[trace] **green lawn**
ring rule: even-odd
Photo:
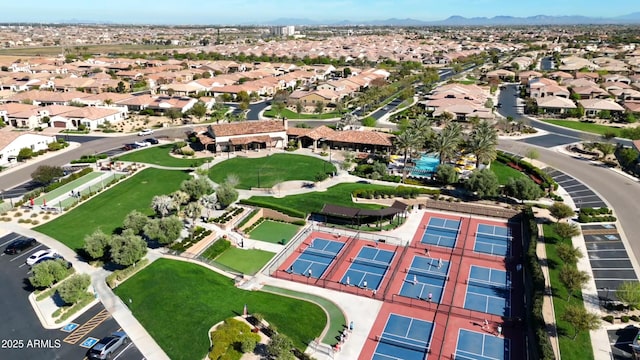
[[[580,332],[575,340],[572,339],[574,331],[572,327],[566,322],[560,319],[567,305],[571,304],[583,306],[582,294],[573,295],[567,303],[567,291],[561,283],[559,279],[559,274],[562,263],[556,252],[556,245],[565,242],[571,244],[570,240],[563,240],[555,233],[553,225],[544,225],[544,235],[546,242],[546,249],[549,267],[554,306],[559,336],[560,352],[563,360],[585,360],[594,359],[589,332]]]
[[[266,220],[252,230],[249,234],[251,239],[260,240],[277,244],[286,244],[299,230],[300,226],[288,223],[277,222],[275,221]]]
[[[545,122],[556,125],[572,129],[577,130],[583,131],[600,135],[604,135],[606,133],[615,133],[617,138],[621,136],[620,131],[621,129],[609,126],[592,123],[568,120],[544,120]]]
[[[172,171],[148,168],[117,184],[93,198],[56,219],[35,228],[35,230],[55,238],[76,251],[83,246],[85,236],[100,228],[105,233],[110,234],[120,227],[126,215],[133,210],[137,210],[149,215],[153,214],[150,204],[153,197],[157,195],[168,194],[178,189],[181,182],[190,178],[186,172],[180,171]]]
[[[297,210],[308,214],[312,212],[319,212],[325,204],[331,204],[352,207],[367,209],[380,209],[384,207],[376,204],[352,203],[351,198],[351,193],[357,189],[380,189],[389,188],[388,186],[368,184],[348,183],[343,183],[331,187],[323,192],[313,192],[277,198],[266,196],[254,196],[244,201],[245,203],[257,206],[261,206],[269,208],[287,208]],[[274,204],[275,207],[269,206]]]
[[[303,113],[299,114],[295,112],[288,109],[284,109],[279,116],[286,117],[288,119],[326,119],[339,118],[343,115],[337,112],[331,112],[320,114],[313,114]],[[275,110],[270,109],[263,112],[264,117],[274,117],[278,116]]]
[[[310,156],[291,154],[274,154],[260,158],[242,158],[238,157],[224,161],[212,167],[209,172],[209,176],[215,183],[222,183],[226,178],[228,174],[234,174],[238,176],[240,182],[237,188],[242,189],[249,189],[253,187],[269,188],[280,182],[294,180],[299,180],[314,181],[316,174],[327,172],[336,172],[336,167],[327,161]]]
[[[343,331],[344,327],[348,325],[343,312],[335,303],[325,298],[314,295],[266,285],[262,288],[267,291],[309,300],[314,302],[323,307],[329,315],[329,328],[323,339],[321,341],[326,344],[334,346],[337,342],[336,337]]]
[[[493,161],[490,168],[498,178],[500,185],[504,185],[507,184],[510,178],[527,177],[524,173],[512,168],[505,164],[498,161]]]
[[[304,350],[308,342],[318,337],[324,328],[327,321],[324,311],[318,306],[309,302],[260,291],[247,291],[236,288],[232,280],[196,264],[160,258],[116,288],[115,293],[127,304],[131,298],[130,310],[171,359],[200,359],[204,358],[210,346],[208,334],[210,327],[226,318],[242,314],[245,303],[249,312],[262,314],[267,321],[293,340],[296,347]]]
[[[247,275],[255,275],[275,254],[267,251],[256,249],[246,250],[233,247],[228,249],[215,259],[216,262]]]
[[[151,147],[126,154],[114,159],[117,161],[125,161],[151,164],[170,167],[197,167],[205,163],[212,158],[210,157],[205,158],[189,159],[177,158],[170,155],[170,153],[173,148],[173,144],[165,144],[163,145]]]

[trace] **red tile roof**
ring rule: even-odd
[[[224,124],[219,124],[211,125],[210,128],[211,132],[217,137],[222,136],[235,136],[240,135],[263,134],[265,133],[287,131],[282,121],[278,120],[266,120],[264,121],[248,121]]]

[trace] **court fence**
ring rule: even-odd
[[[285,246],[284,250],[277,255],[263,268],[262,273],[268,276],[272,275],[275,276],[274,273],[299,246],[314,229],[311,225],[307,225],[307,226],[300,230]]]
[[[404,246],[409,245],[410,239],[407,240],[392,236],[372,233],[363,232],[345,229],[324,226],[319,224],[311,224],[314,231],[322,232],[332,234],[339,236],[344,236],[348,238],[352,238],[360,240],[366,240],[383,243],[388,243],[392,245],[400,246]]]

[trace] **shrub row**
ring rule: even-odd
[[[79,159],[73,160],[70,162],[71,164],[82,163],[95,163],[99,160],[108,158],[106,154],[100,154],[98,155],[82,155]]]
[[[267,200],[264,201],[255,199],[252,200],[248,199],[244,199],[239,201],[242,204],[272,209],[293,217],[304,219],[307,215],[305,212],[271,203]]]
[[[117,287],[117,283],[131,276],[148,265],[149,262],[148,259],[142,259],[136,263],[135,266],[130,266],[120,270],[116,270],[111,274],[107,276],[106,281],[107,285],[111,288]]]
[[[70,307],[63,307],[59,309],[65,309],[66,311],[57,319],[54,321],[58,324],[66,320],[73,315],[82,309],[94,300],[94,295],[87,292],[83,294],[81,299]]]
[[[222,238],[215,241],[212,245],[207,248],[203,254],[203,256],[211,260],[213,260],[225,251],[231,247],[231,243],[227,240]]]
[[[231,207],[225,211],[222,215],[216,218],[210,220],[210,222],[218,223],[220,224],[224,224],[226,223],[236,216],[240,214],[244,211],[244,208],[236,207]]]
[[[203,239],[212,233],[212,231],[208,229],[205,229],[201,227],[197,227],[193,234],[188,238],[184,239],[180,242],[176,242],[170,246],[170,249],[181,252],[183,252]]]
[[[582,213],[581,212],[578,216],[578,222],[583,223],[604,222],[614,222],[617,220],[615,216],[610,215],[598,216],[589,216]]]
[[[245,225],[248,221],[254,217],[255,215],[260,209],[254,209],[246,216],[236,225],[236,228],[240,228]]]
[[[370,199],[374,198],[387,197],[401,197],[406,199],[409,198],[414,198],[421,194],[427,194],[431,195],[440,194],[440,189],[429,189],[403,186],[399,186],[395,188],[373,189],[358,189],[352,192],[353,197]]]
[[[526,174],[534,175],[542,180],[543,182],[541,185],[545,190],[550,188],[552,185],[553,190],[557,190],[558,184],[554,181],[552,177],[540,169],[532,165],[532,164],[500,151],[497,151],[497,160],[501,162],[506,164],[510,162],[516,163],[518,165],[523,169]]]
[[[588,216],[603,215],[608,215],[613,214],[612,210],[608,208],[604,207],[602,208],[582,208],[580,209],[580,213]]]
[[[527,282],[532,285],[532,291],[527,294],[529,302],[532,306],[527,316],[528,323],[532,324],[535,335],[535,350],[537,350],[538,356],[531,356],[531,358],[538,358],[542,360],[553,360],[555,357],[549,338],[546,331],[546,326],[542,312],[545,284],[544,277],[536,252],[538,237],[538,232],[537,223],[531,207],[527,207],[523,212],[524,217],[523,220],[527,225],[524,230],[528,232],[529,242],[527,250],[525,254],[526,278]]]

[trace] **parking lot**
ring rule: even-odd
[[[83,359],[89,347],[102,338],[122,329],[119,325],[106,311],[100,302],[74,320],[67,328],[50,330],[43,328],[33,308],[28,300],[28,296],[32,290],[27,278],[30,272],[30,267],[25,264],[25,260],[33,253],[48,248],[42,244],[37,242],[36,245],[15,255],[8,255],[3,252],[0,256],[0,287],[2,291],[0,298],[0,306],[3,310],[0,314],[0,338],[2,342],[0,349],[0,359],[32,359],[36,360],[55,359]],[[139,360],[144,358],[132,342],[123,346],[113,354],[112,359],[131,360]],[[0,250],[3,251],[9,243],[25,237],[15,233],[10,233],[0,237]]]
[[[633,355],[631,353],[631,346],[637,334],[639,329],[631,324],[626,327],[621,329],[607,331],[609,338],[611,346],[612,353],[611,360],[624,360],[633,359]]]
[[[578,180],[558,170],[549,167],[542,169],[548,174],[570,195],[577,208],[598,208],[607,206],[601,198],[585,185]]]

